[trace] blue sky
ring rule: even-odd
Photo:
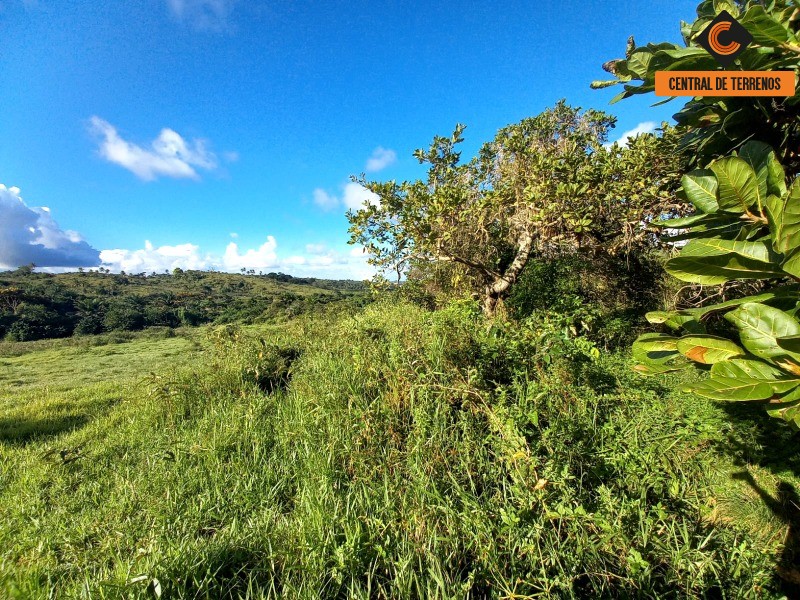
[[[134,2],[70,0],[0,0],[0,192],[0,268],[32,261],[44,266],[75,266],[103,261],[114,270],[161,271],[175,267],[282,271],[297,275],[362,278],[370,274],[362,255],[347,246],[346,206],[363,198],[347,178],[365,171],[376,179],[416,178],[425,173],[410,154],[437,134],[449,134],[457,121],[467,125],[465,155],[470,155],[500,127],[535,114],[565,97],[572,105],[605,109],[620,118],[612,140],[644,124],[668,120],[679,107],[677,102],[653,108],[654,97],[607,105],[617,89],[591,91],[588,83],[605,75],[599,65],[622,54],[629,34],[640,42],[679,41],[679,21],[693,19],[695,2],[495,2],[491,3],[329,2],[281,2],[246,0],[138,0]]]

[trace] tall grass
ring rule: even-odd
[[[212,349],[183,371],[173,372],[166,363],[158,373],[118,390],[118,402],[92,405],[81,424],[27,438],[3,437],[0,449],[0,593],[12,597],[136,598],[159,595],[172,598],[360,598],[779,597],[774,573],[775,543],[715,514],[711,501],[727,458],[710,444],[723,418],[715,406],[697,406],[658,383],[631,375],[625,357],[567,345],[558,352],[543,352],[540,331],[490,328],[465,304],[432,315],[410,305],[379,303],[354,316],[322,319],[305,318],[265,330],[228,327],[212,331],[207,342]]]

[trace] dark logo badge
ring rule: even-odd
[[[752,35],[728,12],[723,10],[704,30],[698,37],[696,41],[714,57],[722,66],[727,67],[731,65],[738,55],[742,53],[753,40]]]

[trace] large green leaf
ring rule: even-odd
[[[688,363],[684,364],[664,364],[638,363],[631,367],[640,374],[645,375],[660,375],[685,369],[688,365]]]
[[[700,211],[706,213],[716,213],[719,209],[719,205],[717,199],[717,193],[718,185],[716,177],[713,172],[707,169],[700,169],[691,172],[683,176],[681,180],[683,190],[691,203]]]
[[[684,247],[679,255],[666,263],[666,271],[682,281],[711,285],[737,279],[762,279],[778,277],[784,275],[777,264],[777,260],[767,244],[763,242],[746,242],[718,239],[699,239],[691,241]]]
[[[781,265],[781,267],[785,272],[794,277],[800,279],[800,251],[796,251],[788,257]]]
[[[721,378],[712,378],[691,386],[689,390],[701,396],[712,399],[730,401],[758,401],[770,399],[774,394],[772,387],[764,381],[756,379],[720,377]]]
[[[783,198],[779,199],[774,196],[769,196],[767,204],[767,210],[773,236],[773,245],[776,251],[785,254],[789,254],[800,248],[800,177],[794,181],[789,191]]]
[[[677,337],[654,333],[642,334],[633,344],[632,349],[633,355],[635,359],[643,362],[651,362],[662,363],[678,355],[677,346]]]
[[[709,314],[716,312],[725,311],[749,302],[792,301],[800,301],[800,286],[796,285],[783,286],[764,293],[735,299],[702,307],[674,311],[668,314],[685,315],[700,319]]]
[[[753,38],[756,43],[768,46],[779,45],[790,40],[791,33],[779,22],[766,13],[763,6],[759,5],[753,5],[747,11],[740,21],[744,25]]]
[[[650,324],[663,324],[673,330],[683,329],[691,333],[705,333],[705,328],[697,319],[694,315],[683,314],[675,311],[650,311],[644,316]]]
[[[785,172],[783,167],[773,153],[769,158],[768,163],[768,174],[767,178],[768,194],[772,194],[782,198],[785,194],[787,190]]]
[[[757,183],[756,189],[757,193],[757,202],[758,206],[764,206],[768,193],[768,181],[770,159],[774,159],[774,153],[771,147],[765,143],[754,141],[750,141],[743,145],[739,152],[739,157],[747,163],[752,168],[756,175]]]
[[[761,360],[754,358],[732,358],[732,359],[714,364],[711,369],[711,377],[748,378],[774,381],[786,377],[785,373],[773,366]]]
[[[711,255],[716,254],[723,255],[731,252],[748,259],[766,263],[775,262],[777,258],[767,243],[763,242],[747,242],[717,239],[708,239],[706,240],[698,240],[689,244],[684,248],[684,252],[690,252],[696,255]]]
[[[676,346],[677,338],[661,334],[651,333],[641,335],[634,343],[632,347],[633,358],[639,363],[634,369],[644,374],[659,374],[684,368],[688,365],[679,353]]]
[[[777,338],[784,338],[800,334],[800,323],[784,311],[759,303],[747,303],[725,315],[725,319],[734,324],[739,331],[742,344],[752,354],[760,358],[768,360],[797,375],[800,369],[792,367],[791,353],[778,345]],[[794,360],[799,360],[800,356],[793,356]]]
[[[758,203],[758,184],[756,174],[746,161],[738,157],[728,156],[711,163],[710,168],[717,177],[718,189],[718,202],[720,210],[728,212],[741,213],[747,212],[754,205]]]
[[[724,361],[737,356],[743,356],[745,353],[743,349],[736,344],[727,339],[709,335],[687,335],[677,340],[676,347],[678,351],[692,361],[704,364],[713,364]]]
[[[800,423],[797,419],[800,419],[800,399],[796,399],[787,403],[782,401],[768,404],[767,412],[771,417],[783,419],[791,424],[796,429]]]
[[[738,279],[765,279],[776,277],[776,272],[763,263],[744,259],[733,253],[724,256],[716,255],[707,257],[699,256],[679,256],[670,260],[666,264],[666,269],[670,274],[683,281],[706,285],[715,285]]]

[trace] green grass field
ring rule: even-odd
[[[353,316],[304,317],[276,326],[147,332],[122,338],[83,338],[0,347],[0,596],[14,598],[458,598],[674,597],[778,598],[791,591],[777,574],[793,547],[783,542],[797,520],[792,493],[799,480],[794,433],[753,409],[722,406],[670,391],[667,380],[641,378],[630,371],[627,356],[614,353],[541,364],[534,349],[454,309],[431,314],[409,305],[376,304]]]

